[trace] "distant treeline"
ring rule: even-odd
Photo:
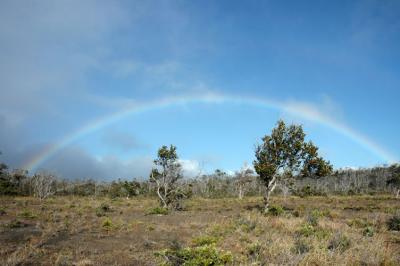
[[[41,173],[30,176],[26,171],[18,170],[8,170],[5,164],[0,164],[0,195],[29,196],[36,196],[40,198],[45,198],[51,195],[101,196],[116,197],[156,196],[156,185],[149,180],[136,179],[130,180],[117,180],[110,182],[97,181],[93,179],[77,180],[60,179],[49,173]],[[392,193],[399,194],[400,184],[400,164],[356,170],[348,169],[337,170],[330,176],[318,178],[300,177],[291,179],[293,181],[278,184],[275,194],[306,196],[336,194],[348,195],[357,194]],[[252,173],[237,172],[233,177],[220,170],[216,170],[213,174],[204,175],[194,178],[181,180],[181,188],[185,191],[185,195],[209,198],[255,196],[262,196],[265,188],[259,182],[258,178]]]

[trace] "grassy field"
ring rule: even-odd
[[[54,197],[41,202],[35,198],[17,197],[0,197],[0,265],[159,265],[172,258],[181,251],[189,252],[196,251],[222,257],[222,261],[234,265],[400,265],[400,232],[387,230],[387,220],[394,215],[400,206],[400,201],[390,196],[374,196],[287,198],[273,197],[274,210],[269,215],[263,215],[260,211],[261,198],[246,198],[241,201],[234,199],[192,199],[186,203],[186,210],[165,215],[149,214],[157,204],[157,200],[145,198],[118,199],[79,197]]]

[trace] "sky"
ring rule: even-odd
[[[232,174],[245,163],[251,164],[254,159],[254,148],[264,135],[269,134],[279,118],[289,123],[302,124],[308,138],[319,146],[321,154],[337,168],[350,167],[367,167],[400,161],[400,144],[398,140],[400,104],[400,1],[395,1],[149,1],[16,1],[2,0],[0,4],[0,149],[0,160],[13,168],[24,168],[31,172],[48,170],[64,178],[89,178],[110,180],[118,178],[147,178],[158,149],[162,145],[175,144],[186,175],[193,176],[220,168]]]

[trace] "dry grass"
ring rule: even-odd
[[[0,265],[42,264],[47,265],[157,265],[162,262],[154,253],[175,245],[190,246],[200,243],[214,243],[219,250],[229,251],[233,256],[233,265],[400,265],[400,232],[387,230],[386,221],[394,214],[400,205],[399,201],[390,196],[377,196],[288,198],[276,197],[272,199],[274,205],[283,207],[285,211],[280,216],[262,215],[259,210],[260,198],[246,198],[241,201],[234,199],[193,199],[186,203],[187,211],[173,212],[166,215],[148,215],[148,210],[157,205],[156,199],[140,198],[111,200],[107,198],[73,197],[55,197],[41,202],[32,198],[0,197],[0,207],[2,211],[0,218]]]

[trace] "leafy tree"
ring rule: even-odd
[[[177,208],[179,207],[175,204],[180,201],[184,196],[182,190],[178,187],[178,182],[182,177],[182,168],[178,160],[178,156],[176,152],[176,147],[172,145],[169,146],[171,147],[163,146],[158,150],[158,155],[154,162],[156,168],[153,168],[150,174],[150,181],[155,183],[157,187],[156,191],[160,201],[161,206],[165,208],[172,207]]]
[[[265,185],[266,189],[264,197],[265,211],[268,211],[270,196],[276,186],[278,181],[285,179],[303,175],[308,175],[316,177],[330,174],[332,170],[331,164],[318,155],[318,148],[311,142],[305,142],[305,134],[301,125],[292,125],[286,126],[283,120],[279,120],[269,136],[267,135],[262,138],[262,144],[256,146],[255,155],[256,158],[253,163],[255,170],[259,176],[260,181]]]

